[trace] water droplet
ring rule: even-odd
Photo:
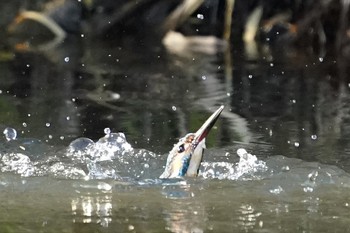
[[[197,18],[203,20],[204,19],[204,15],[202,14],[197,14]]]
[[[317,135],[311,135],[311,139],[316,140],[317,139]]]
[[[25,122],[22,123],[23,127],[27,127],[27,123]]]
[[[103,182],[99,182],[97,186],[98,189],[101,190],[108,191],[112,189],[112,186],[110,184]]]
[[[206,76],[203,75],[202,78],[202,80],[206,80]]]
[[[239,157],[242,157],[247,154],[247,151],[245,149],[241,148],[240,147],[237,151],[237,155],[238,153]]]
[[[70,120],[70,116],[67,116],[66,119],[68,122]]]
[[[46,127],[50,127],[52,125],[50,123],[46,123],[45,125]]]
[[[52,139],[54,137],[52,135],[48,135],[49,139]]]
[[[296,101],[297,100],[293,99],[291,100],[294,105],[296,102]]]
[[[273,67],[274,65],[274,63],[270,63],[270,67]]]
[[[294,142],[294,146],[297,147],[301,146],[300,145],[299,142]]]
[[[270,189],[269,191],[270,193],[275,194],[279,194],[284,191],[282,187],[280,186],[276,187],[278,188]]]
[[[313,188],[308,186],[303,188],[304,192],[313,192]]]
[[[70,58],[69,57],[65,57],[64,60],[65,62],[69,62]]]
[[[175,111],[176,111],[177,107],[176,109],[176,106],[172,106],[172,110]]]
[[[105,128],[104,131],[105,134],[107,135],[111,134],[111,132],[110,128]]]
[[[323,57],[319,57],[319,61],[322,62],[323,62],[324,58]]]
[[[119,93],[111,93],[111,97],[113,100],[117,100],[121,98],[119,97],[121,97]]]
[[[144,166],[144,168],[149,168],[150,167],[149,164],[145,163]]]
[[[65,137],[64,136],[60,136],[60,140],[64,140]]]
[[[82,39],[85,35],[83,34],[82,34],[80,35]]]
[[[315,171],[311,172],[308,176],[308,177],[311,182],[315,182],[318,175],[318,171]]]
[[[249,74],[251,75],[248,75],[248,78],[251,79],[253,78],[253,75]]]
[[[259,227],[262,228],[263,226],[263,221],[261,219],[259,222]]]
[[[226,94],[228,97],[232,95],[229,93]]]
[[[17,133],[15,129],[8,127],[3,131],[3,135],[4,134],[7,141],[15,140],[17,136]]]

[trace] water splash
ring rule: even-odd
[[[239,163],[219,162],[203,162],[202,164],[203,168],[200,174],[206,179],[210,178],[223,179],[235,180],[240,179],[244,180],[259,179],[261,178],[259,174],[261,172],[266,172],[268,169],[265,162],[257,159],[256,155],[249,154],[245,149],[241,148],[237,150],[237,154],[240,158]]]
[[[86,162],[87,157],[88,158],[91,159],[91,158],[90,154],[94,153],[95,148],[95,144],[94,141],[88,138],[78,138],[71,142],[67,150],[67,156],[71,158],[73,160],[81,162]]]
[[[144,149],[135,149],[128,143],[124,133],[114,133],[108,127],[104,131],[105,135],[96,142],[88,138],[79,138],[71,142],[68,147],[59,150],[36,139],[17,138],[16,130],[8,127],[5,134],[9,139],[0,152],[0,171],[14,173],[23,177],[38,176],[49,176],[62,179],[72,179],[91,180],[112,179],[119,182],[137,182],[141,185],[156,185],[160,182],[157,178],[162,171],[164,162],[164,156],[156,154]],[[349,182],[347,174],[338,168],[317,163],[311,163],[282,156],[272,156],[262,161],[242,148],[237,151],[237,162],[203,162],[200,171],[200,177],[207,179],[232,180],[259,180],[268,178],[266,191],[271,194],[279,195],[294,190],[301,190],[307,193],[315,192],[321,184],[340,184],[345,187]],[[236,159],[231,158],[229,153],[223,152],[223,159],[231,161]]]
[[[72,141],[66,149],[57,153],[53,153],[52,147],[43,148],[42,143],[34,143],[25,139],[16,139],[17,135],[16,130],[11,128],[6,128],[4,133],[8,141],[15,140],[15,144],[11,143],[12,149],[9,153],[0,154],[1,171],[6,172],[13,172],[22,176],[52,176],[65,179],[82,179],[86,180],[95,179],[112,179],[116,180],[129,179],[149,179],[156,178],[161,172],[161,156],[146,150],[134,150],[132,146],[128,143],[123,133],[113,133],[109,127],[104,129],[104,136],[95,142],[91,139],[82,137]],[[257,171],[263,171],[266,167],[264,162],[258,160],[255,156],[248,153],[243,149],[239,149],[237,153],[240,159],[238,163],[218,162],[202,164],[202,177],[209,179],[213,178],[222,179],[257,179]],[[33,146],[40,149],[38,150],[33,150]],[[15,152],[19,150],[19,154]]]
[[[158,175],[157,171],[159,163],[159,155],[143,149],[135,150],[132,147],[127,141],[124,133],[113,133],[108,129],[104,129],[105,135],[96,142],[88,138],[79,138],[71,142],[68,147],[60,151],[56,151],[51,147],[43,148],[43,150],[38,151],[33,155],[33,151],[29,145],[21,143],[28,140],[22,139],[16,140],[16,143],[7,144],[11,152],[0,154],[0,164],[3,163],[2,170],[8,172],[14,172],[23,176],[51,176],[62,179],[82,179],[86,180],[97,179],[112,179],[116,180],[149,178]],[[15,156],[21,156],[25,158],[21,160],[21,166],[15,166],[17,160]],[[29,149],[23,150],[18,146],[24,147]],[[15,152],[20,150],[20,154]]]
[[[21,176],[28,177],[33,175],[35,171],[35,168],[29,157],[24,154],[20,153],[10,153],[2,156],[0,161],[1,167],[1,171],[4,172],[15,172],[16,174],[20,174]]]
[[[69,146],[67,152],[67,157],[71,158],[73,161],[77,161],[86,165],[88,175],[88,179],[104,179],[109,178],[116,179],[120,178],[116,169],[117,165],[115,163],[119,162],[121,163],[125,162],[124,159],[125,156],[132,157],[134,150],[131,145],[127,141],[125,135],[122,133],[112,133],[108,127],[104,129],[105,136],[101,138],[95,143],[91,139],[85,138],[80,138],[73,141]]]
[[[122,133],[108,133],[103,137],[98,140],[95,146],[96,151],[94,155],[93,154],[93,159],[100,161],[101,161],[111,160],[116,158],[119,156],[123,156],[133,152],[133,149],[131,145],[126,141],[126,136]]]
[[[17,139],[16,129],[6,128],[4,134],[8,142],[5,151],[0,152],[0,172],[12,172],[20,175],[24,177],[33,176],[51,176],[66,179],[120,179],[122,174],[131,177],[134,175],[129,172],[136,170],[146,170],[151,168],[148,163],[141,163],[142,169],[138,167],[140,152],[136,153],[132,147],[127,141],[124,133],[113,133],[108,127],[104,131],[106,135],[95,142],[88,138],[79,138],[71,142],[67,148],[59,151],[48,145],[44,146],[36,140],[22,139]],[[128,170],[124,168],[131,166],[135,170]]]
[[[133,152],[132,146],[128,143],[124,134],[122,133],[112,133],[109,128],[104,129],[105,136],[101,138],[95,143],[91,139],[87,138],[79,138],[70,143],[68,150],[67,156],[71,158],[82,162],[91,161],[109,161]]]

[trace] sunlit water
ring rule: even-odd
[[[198,178],[162,180],[158,178],[165,164],[166,155],[158,154],[142,149],[135,149],[128,143],[124,134],[111,132],[107,127],[104,131],[105,136],[96,141],[86,138],[79,138],[71,142],[67,148],[55,148],[37,140],[16,137],[16,129],[6,128],[3,133],[6,140],[2,144],[0,159],[1,167],[0,190],[1,205],[3,210],[0,215],[0,232],[168,232],[317,232],[346,232],[349,225],[349,195],[350,176],[338,167],[281,156],[272,156],[263,160],[241,148],[232,154],[224,150],[208,150]]]

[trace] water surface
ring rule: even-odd
[[[229,52],[173,51],[163,46],[137,46],[129,41],[107,42],[92,41],[82,38],[71,38],[56,48],[27,51],[13,51],[11,58],[0,61],[0,81],[1,131],[15,129],[17,133],[16,137],[9,135],[9,131],[1,138],[0,149],[1,162],[0,195],[2,210],[0,214],[0,232],[229,232],[345,232],[349,230],[349,150],[349,84],[346,63],[336,57],[322,57],[303,51],[289,50],[282,52],[263,45],[255,56],[245,53],[242,45],[233,46]],[[157,179],[163,170],[168,152],[179,137],[197,129],[214,110],[222,104],[226,107],[207,139],[207,148],[199,177],[194,179],[164,180]],[[241,161],[235,151],[244,147],[257,160]]]

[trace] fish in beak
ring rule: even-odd
[[[161,179],[172,178],[176,178],[186,176],[197,176],[201,162],[202,162],[203,152],[205,148],[205,139],[211,129],[219,117],[225,106],[221,106],[220,108],[215,111],[197,131],[196,133],[189,133],[184,137],[180,139],[178,143],[174,145],[173,149],[169,153],[165,169],[160,177]]]

